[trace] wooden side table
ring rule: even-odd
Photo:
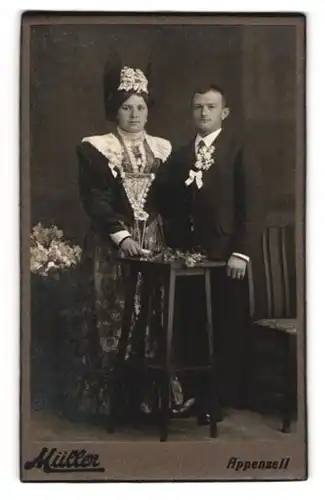
[[[145,359],[144,354],[134,362],[140,369],[153,370],[157,377],[161,403],[160,414],[160,441],[166,441],[168,437],[169,403],[169,392],[171,376],[176,373],[182,373],[187,371],[196,372],[208,371],[210,375],[211,393],[211,410],[210,437],[217,437],[217,385],[213,336],[212,306],[211,299],[211,279],[210,274],[212,269],[224,267],[227,263],[219,261],[205,261],[189,268],[184,266],[183,262],[177,261],[167,262],[138,258],[127,258],[122,261],[129,266],[130,276],[128,283],[122,327],[114,379],[112,387],[110,420],[108,430],[113,433],[116,422],[114,407],[114,394],[118,386],[119,377],[124,366],[129,340],[138,273],[142,274],[145,284],[141,299],[141,306],[144,310],[141,315],[142,323],[138,329],[143,339],[148,319],[149,303],[152,299],[156,321],[155,326],[158,330],[160,341],[158,348],[158,361]],[[181,276],[189,278],[196,276],[204,276],[207,329],[207,335],[209,359],[208,364],[202,364],[198,366],[175,366],[172,360],[173,329],[175,305],[175,293],[176,279]],[[157,293],[157,288],[162,286],[164,291],[163,310],[161,311],[160,294]]]

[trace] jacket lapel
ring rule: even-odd
[[[222,159],[224,158],[225,152],[225,132],[223,129],[211,145],[215,148],[213,154],[214,163],[211,166],[204,174],[204,176],[209,175],[207,174],[211,173],[222,164]]]
[[[183,182],[188,178],[189,172],[190,170],[194,168],[195,163],[196,159],[195,150],[195,139],[194,139],[186,146],[185,150],[182,163],[182,170],[181,174]]]

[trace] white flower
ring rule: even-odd
[[[122,164],[123,158],[123,154],[122,150],[118,150],[116,149],[115,151],[111,149],[107,151],[108,165],[111,170],[114,177],[117,177],[119,171],[121,176],[122,176],[123,172]]]
[[[40,262],[35,261],[31,261],[31,271],[34,273],[40,269],[41,269],[42,265]]]
[[[214,162],[214,158],[213,160],[212,156],[215,149],[214,146],[206,147],[208,146],[203,146],[197,154],[197,159],[195,163],[195,167],[199,170],[207,170]]]
[[[148,81],[143,72],[139,69],[134,69],[126,66],[121,70],[120,79],[120,84],[117,90],[124,90],[128,91],[133,90],[137,92],[141,92],[148,93]]]
[[[198,159],[195,164],[195,167],[200,170],[201,169],[203,168],[203,161],[200,159]]]
[[[71,267],[72,265],[76,265],[80,260],[82,251],[79,246],[71,246],[62,240],[63,232],[55,226],[48,228],[43,228],[41,224],[39,224],[33,228],[31,236],[30,263],[30,268],[31,272],[43,276],[47,276],[50,271]]]
[[[144,221],[148,220],[149,215],[147,211],[139,209],[141,210],[136,210],[134,211],[134,215],[135,219],[140,221]]]

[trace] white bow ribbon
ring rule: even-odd
[[[201,189],[203,185],[202,176],[202,172],[201,170],[197,171],[190,170],[188,179],[185,182],[186,186],[188,186],[194,182],[194,179],[198,188],[199,189]]]

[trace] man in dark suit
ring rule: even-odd
[[[224,91],[213,83],[194,92],[192,100],[192,113],[197,132],[196,136],[186,145],[171,155],[169,163],[161,173],[160,186],[161,211],[164,219],[167,244],[172,247],[186,250],[197,248],[204,251],[210,259],[225,260],[226,266],[220,271],[216,271],[212,279],[212,285],[216,349],[218,353],[217,362],[220,385],[218,390],[222,406],[245,406],[245,322],[248,316],[248,300],[246,276],[254,237],[256,237],[256,221],[253,214],[258,210],[255,199],[256,189],[252,178],[255,174],[244,160],[243,142],[238,135],[223,125],[230,112]],[[203,288],[197,283],[194,288],[186,290],[187,300],[183,315],[186,334],[181,343],[183,347],[189,346],[190,351],[198,353],[200,349],[203,316],[202,307],[204,305]],[[200,423],[206,423],[210,420],[206,412],[208,406],[207,393],[203,390],[199,399]]]

